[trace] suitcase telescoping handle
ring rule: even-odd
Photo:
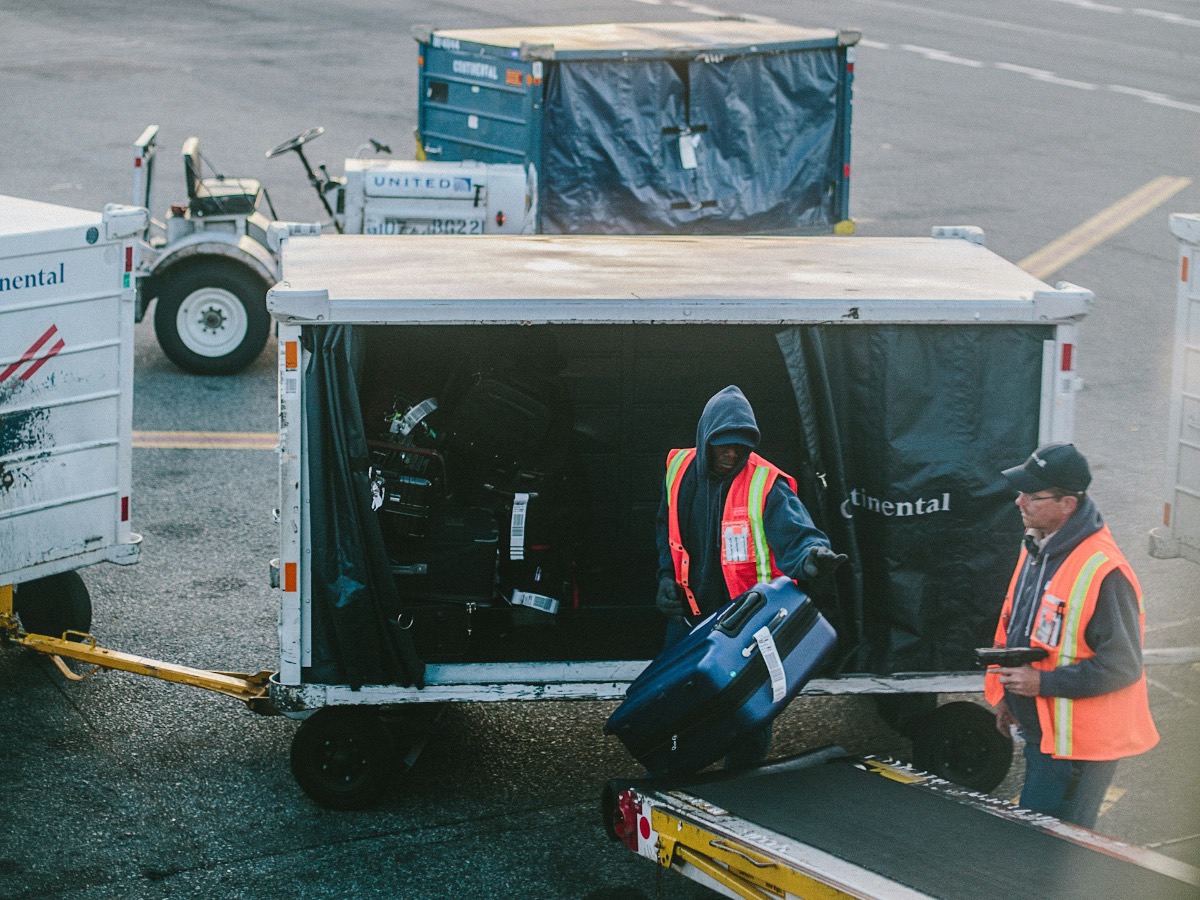
[[[746,594],[719,619],[716,626],[717,630],[731,637],[738,635],[745,626],[766,603],[766,598],[758,591],[752,590]]]

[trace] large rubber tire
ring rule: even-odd
[[[395,749],[392,738],[376,709],[368,707],[325,707],[304,720],[293,739],[291,747],[291,768],[296,781],[308,796],[323,807],[339,810],[364,809],[378,802],[389,784],[395,765]]]
[[[21,621],[22,627],[28,633],[60,638],[65,631],[89,632],[91,627],[92,607],[88,590],[80,575],[74,571],[70,571],[17,585],[14,591],[14,608]]]
[[[957,701],[939,707],[925,719],[913,739],[913,760],[916,767],[972,790],[990,792],[1002,783],[1010,768],[1013,755],[1013,741],[996,729],[994,714],[988,709],[970,701]]]
[[[266,343],[270,330],[270,317],[265,303],[267,284],[255,273],[239,263],[217,259],[202,259],[161,275],[154,319],[157,338],[166,356],[183,370],[199,375],[230,375],[241,371],[258,357]]]

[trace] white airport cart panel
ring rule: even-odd
[[[103,214],[9,197],[0,197],[0,585],[19,584],[105,560],[124,564],[137,561],[139,536],[130,531],[130,491],[133,361],[135,239],[146,218],[144,209],[110,206]]]
[[[1177,214],[1170,217],[1170,226],[1179,243],[1179,258],[1173,358],[1173,374],[1170,397],[1164,499],[1164,525],[1151,532],[1150,548],[1152,555],[1166,558],[1180,556],[1200,563],[1200,276],[1196,271],[1200,256],[1200,214]]]
[[[488,234],[532,234],[536,224],[537,185],[534,168],[516,164],[465,162],[433,162],[352,158],[345,160],[345,232],[349,234],[390,235],[421,234],[475,235]]]

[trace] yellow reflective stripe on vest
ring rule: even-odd
[[[1055,667],[1076,663],[1082,629],[1081,622],[1086,599],[1097,571],[1108,559],[1104,553],[1096,552],[1085,562],[1075,580],[1067,603],[1068,617],[1064,623],[1062,638]],[[1054,699],[1055,713],[1055,755],[1062,757],[1071,757],[1073,750],[1073,722],[1074,702],[1071,698],[1059,697]]]
[[[747,511],[754,543],[757,575],[759,582],[769,582],[771,578],[771,569],[770,552],[766,539],[763,521],[764,499],[764,489],[769,473],[768,467],[758,466],[753,474],[748,495]]]
[[[666,487],[668,494],[669,499],[675,479],[679,476],[684,460],[688,457],[688,450],[680,449],[672,458],[668,466],[666,477]]]

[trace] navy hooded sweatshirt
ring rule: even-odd
[[[696,427],[696,458],[682,476],[679,492],[679,516],[681,539],[690,557],[690,586],[704,616],[731,601],[721,568],[720,555],[721,519],[729,486],[746,462],[720,480],[709,473],[708,444],[719,435],[736,434],[747,447],[756,448],[761,437],[752,408],[738,386],[728,386],[708,401]],[[767,541],[780,571],[797,580],[806,580],[802,566],[812,547],[829,547],[829,540],[816,526],[797,494],[784,479],[778,478],[768,494],[764,512],[764,525]],[[659,578],[674,577],[674,568],[669,547],[668,500],[664,478],[664,490],[657,519],[657,542],[659,557]]]

